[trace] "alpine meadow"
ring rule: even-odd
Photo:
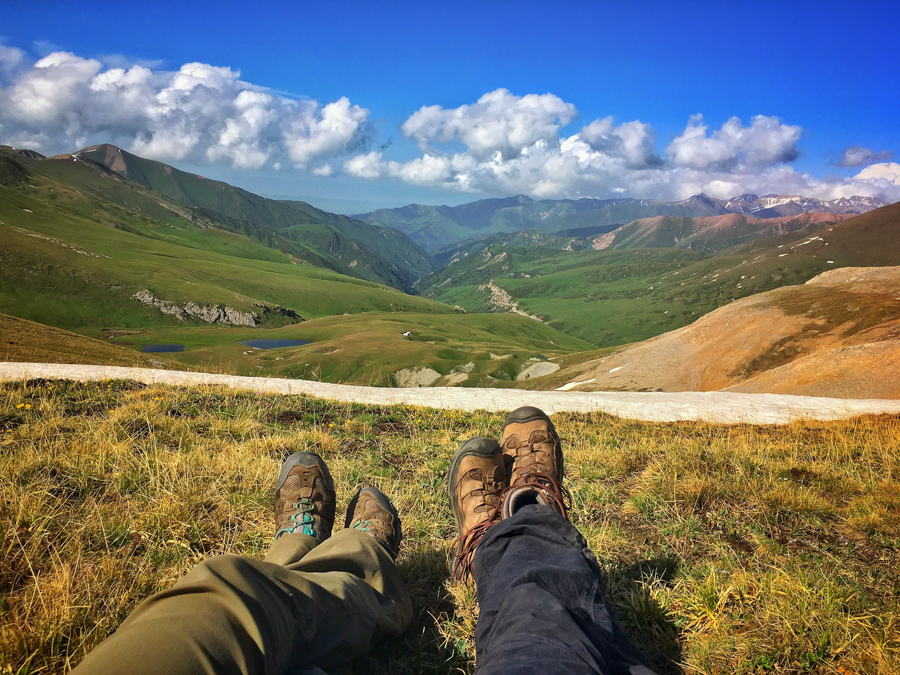
[[[900,675],[900,165],[899,8],[882,0],[748,5],[584,2],[330,3],[64,3],[6,6],[0,38],[0,674],[239,673],[714,675]]]

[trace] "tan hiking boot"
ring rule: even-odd
[[[283,464],[277,484],[274,509],[276,529],[275,540],[286,533],[298,533],[316,537],[318,544],[331,536],[335,515],[335,506],[336,496],[331,475],[325,462],[317,454],[305,452],[294,452]]]
[[[509,517],[525,504],[541,504],[549,506],[566,518],[571,507],[571,495],[562,485],[563,475],[563,455],[559,437],[553,424],[543,411],[534,407],[522,407],[509,414],[503,427],[501,445],[506,467],[510,477],[510,489],[505,496],[501,514],[502,519]]]
[[[399,515],[389,498],[376,487],[364,487],[356,494],[349,504],[344,527],[361,530],[373,536],[396,560],[402,538],[402,527]]]
[[[462,444],[452,459],[448,476],[448,492],[450,507],[455,519],[459,534],[451,546],[452,564],[452,574],[454,579],[466,579],[471,573],[475,550],[488,528],[499,520],[501,494],[508,486],[501,447],[492,438],[476,437]]]

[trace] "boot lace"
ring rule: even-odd
[[[314,528],[315,522],[315,505],[310,498],[304,497],[297,502],[292,502],[292,507],[296,512],[288,518],[295,524],[280,528],[275,537],[276,541],[282,535],[288,533],[300,533],[315,537],[318,536]]]

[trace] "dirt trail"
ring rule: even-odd
[[[0,381],[18,381],[34,378],[72,379],[80,381],[113,379],[129,379],[145,383],[185,386],[222,386],[245,390],[296,395],[303,394],[337,401],[381,405],[417,405],[443,409],[504,411],[525,405],[539,406],[549,413],[562,412],[604,412],[624,418],[658,422],[703,421],[722,423],[785,424],[797,420],[837,420],[865,414],[900,414],[900,400],[837,399],[767,394],[751,394],[724,392],[590,392],[531,391],[506,389],[438,388],[394,389],[332,384],[300,380],[248,377],[121,367],[24,363],[0,363]]]
[[[519,309],[518,303],[514,301],[507,291],[497,286],[492,279],[488,284],[484,284],[479,287],[478,291],[488,291],[491,296],[491,304],[500,309],[538,321],[542,323],[547,323],[536,316],[528,314],[524,311]]]

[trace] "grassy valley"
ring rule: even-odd
[[[383,385],[396,384],[398,371],[428,368],[429,383],[504,386],[544,357],[568,365],[595,357],[590,350],[640,341],[689,324],[714,309],[744,297],[805,281],[830,268],[900,263],[894,235],[899,217],[895,204],[837,224],[815,214],[759,221],[739,214],[700,218],[666,216],[633,223],[605,233],[606,225],[551,233],[538,229],[490,234],[445,248],[431,257],[398,232],[318,210],[301,202],[276,202],[105,146],[48,159],[0,150],[0,231],[6,244],[0,252],[0,310],[8,314],[111,341],[138,352],[143,344],[183,344],[185,352],[169,357],[192,367],[214,368],[231,372]],[[256,329],[211,324],[177,313],[191,304],[208,313],[231,311],[255,316]],[[237,344],[254,336],[310,340],[316,344],[262,352]],[[490,230],[500,204],[477,202],[463,211]],[[447,266],[414,284],[418,297],[358,276],[385,278],[402,288],[441,263]],[[716,251],[731,240],[787,230],[783,234]],[[514,197],[504,208],[511,219],[519,205],[529,213],[538,207]],[[545,204],[557,216],[573,205]],[[389,272],[394,267],[407,269],[403,280]],[[608,238],[606,251],[594,249]]]
[[[432,384],[458,384],[464,386],[511,386],[520,372],[534,361],[578,353],[591,349],[591,345],[527,318],[509,314],[440,314],[369,312],[362,314],[323,317],[287,327],[268,329],[200,327],[174,327],[133,331],[123,334],[95,329],[85,332],[100,339],[106,338],[129,349],[140,349],[141,344],[180,344],[185,346],[185,352],[165,354],[167,358],[205,370],[210,367],[233,374],[286,377],[375,386],[396,386],[395,372],[428,368],[443,377]],[[288,339],[309,341],[313,344],[264,350],[238,344],[252,339]]]
[[[900,265],[896,232],[900,226],[900,206],[894,204],[840,223],[815,223],[800,231],[755,241],[715,253],[703,253],[679,248],[565,251],[539,247],[510,249],[496,243],[480,253],[465,255],[419,284],[423,295],[475,311],[508,311],[509,303],[498,302],[498,295],[491,285],[504,291],[520,310],[538,316],[555,328],[603,348],[638,341],[687,325],[709,311],[740,298],[786,286],[803,283],[826,270],[849,266]]]
[[[216,226],[209,217],[175,203],[92,162],[73,157],[35,160],[32,167],[8,152],[0,157],[5,172],[0,179],[0,233],[5,245],[0,251],[0,310],[17,317],[79,332],[131,351],[137,364],[142,344],[173,343],[185,345],[185,352],[166,356],[192,366],[244,374],[304,377],[363,384],[393,385],[392,373],[408,368],[428,368],[459,383],[480,384],[513,380],[528,360],[582,351],[591,345],[526,318],[509,315],[471,315],[447,305],[310,264],[309,260],[266,246],[252,238]],[[254,328],[202,323],[198,318],[182,321],[132,297],[144,289],[162,301],[231,308],[243,312],[263,312],[258,305],[282,306],[295,312],[306,321],[278,328],[279,320]],[[239,340],[268,337],[312,340],[315,345],[262,352],[238,344]],[[70,361],[84,362],[77,339],[72,345]],[[39,360],[40,349],[29,356],[17,350],[14,360]]]

